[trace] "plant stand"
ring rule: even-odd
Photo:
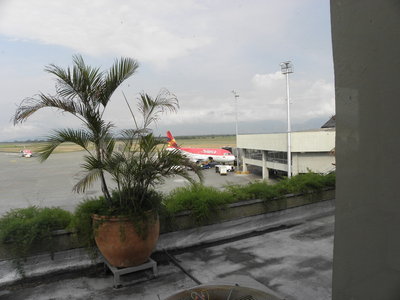
[[[121,282],[121,275],[131,274],[134,273],[149,269],[152,269],[153,275],[151,278],[157,277],[158,275],[157,263],[153,260],[149,258],[148,262],[138,266],[122,268],[117,268],[109,264],[109,262],[104,258],[103,258],[105,266],[107,266],[109,270],[113,273],[114,279],[114,283],[113,287],[116,289],[121,287],[123,286]],[[135,279],[128,282],[131,283],[135,283],[141,281],[143,281],[143,279]]]

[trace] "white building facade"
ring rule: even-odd
[[[317,130],[309,131],[292,132],[291,136],[292,176],[310,171],[317,173],[326,173],[334,170],[335,158],[334,154],[335,144],[335,128],[330,128],[324,129],[322,128]],[[240,150],[243,167],[243,171],[246,172],[249,165],[261,167],[263,179],[268,178],[271,170],[287,172],[287,133],[276,133],[272,134],[258,134],[238,135],[238,139],[237,146]]]

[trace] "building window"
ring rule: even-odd
[[[287,164],[287,152],[273,151],[265,151],[266,155],[266,160],[270,162],[280,163],[283,164]],[[249,149],[245,149],[244,153],[244,157],[250,159],[258,160],[262,160],[262,150]]]
[[[273,151],[266,151],[266,160],[270,162],[275,162],[285,164],[287,164],[287,152]]]
[[[253,159],[258,160],[262,160],[262,152],[261,150],[247,149],[246,149],[244,154],[245,158]]]

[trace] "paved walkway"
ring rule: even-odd
[[[30,284],[18,285],[0,290],[0,299],[135,299],[163,299],[179,290],[196,286],[194,279],[204,284],[239,276],[255,281],[273,290],[287,299],[307,300],[312,299],[324,300],[331,299],[331,286],[333,250],[334,206],[332,201],[324,202],[271,214],[238,220],[194,229],[161,235],[157,248],[159,253],[166,249],[176,258],[182,268],[191,274],[192,278],[187,275],[178,267],[165,259],[159,260],[159,277],[119,289],[113,289],[112,275],[101,272],[89,275],[83,272],[67,273],[58,276],[52,275]],[[76,269],[83,260],[82,256],[70,257],[69,266]],[[62,267],[63,260],[48,261],[48,271],[56,266]],[[3,264],[0,279],[7,275],[7,270]],[[35,266],[33,262],[30,270],[34,272]]]

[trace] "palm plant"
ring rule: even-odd
[[[84,126],[82,129],[70,129],[56,130],[53,135],[49,137],[48,144],[40,152],[39,157],[42,161],[46,160],[59,145],[65,142],[72,142],[82,147],[87,152],[87,156],[101,165],[114,147],[114,141],[111,136],[112,123],[103,119],[104,112],[113,94],[120,84],[133,75],[138,67],[137,61],[130,58],[117,59],[108,71],[101,71],[86,64],[80,55],[75,55],[73,59],[73,66],[65,69],[53,64],[46,67],[45,71],[56,77],[56,95],[48,95],[41,93],[34,97],[24,99],[17,109],[13,119],[14,125],[25,121],[37,111],[43,108],[53,108],[62,112],[69,113],[81,120]],[[98,168],[96,173],[92,177],[100,178],[102,191],[107,201],[111,203],[111,197],[107,186],[102,168]],[[94,146],[94,153],[90,150]]]
[[[163,182],[165,178],[177,175],[183,177],[193,184],[194,182],[186,167],[192,168],[201,181],[202,177],[199,168],[176,149],[167,149],[165,141],[154,136],[151,131],[150,126],[158,121],[161,115],[166,112],[175,112],[179,107],[177,98],[166,89],[162,89],[155,99],[144,93],[140,93],[137,106],[141,119],[136,118],[130,106],[127,101],[136,128],[122,131],[122,138],[120,143],[111,139],[106,157],[103,161],[87,155],[83,166],[86,174],[75,186],[78,191],[84,191],[93,181],[98,173],[103,170],[108,173],[116,184],[116,189],[113,193],[112,202],[108,213],[113,214],[139,216],[150,210],[156,211],[161,202],[161,197],[155,190],[156,186]]]
[[[49,137],[48,142],[40,151],[40,159],[44,162],[59,145],[65,142],[72,142],[82,147],[85,151],[83,167],[84,175],[73,188],[78,192],[85,191],[95,180],[100,179],[106,204],[100,197],[95,204],[95,210],[81,209],[81,220],[75,220],[75,226],[84,229],[83,233],[91,242],[93,237],[101,253],[114,267],[124,267],[138,265],[146,262],[157,241],[159,233],[158,209],[161,202],[161,195],[155,191],[155,186],[168,176],[180,175],[193,182],[184,166],[191,166],[201,179],[200,170],[177,150],[168,151],[165,143],[151,133],[150,125],[157,123],[162,113],[176,111],[179,107],[177,98],[164,89],[154,98],[144,93],[140,94],[138,101],[138,110],[141,116],[140,120],[136,118],[128,102],[125,98],[134,122],[134,128],[122,132],[122,143],[112,136],[113,123],[104,121],[103,115],[113,93],[120,84],[134,73],[137,67],[136,61],[129,59],[122,59],[115,62],[107,73],[86,65],[81,56],[73,56],[74,66],[65,70],[55,65],[48,66],[45,70],[57,77],[56,96],[51,96],[40,93],[37,98],[28,98],[21,103],[14,116],[14,124],[22,122],[41,108],[54,108],[71,114],[81,120],[84,126],[80,129],[67,129],[57,130]],[[110,195],[105,178],[105,172],[109,173],[118,187]],[[115,215],[119,215],[119,222],[110,221]],[[88,234],[88,230],[92,231],[92,223],[96,233]],[[125,221],[127,215],[130,222]]]

